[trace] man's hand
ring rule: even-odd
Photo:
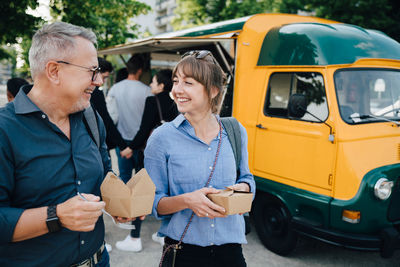
[[[128,159],[132,157],[133,153],[133,150],[128,147],[123,150],[121,151],[120,152],[121,157]]]
[[[226,212],[224,208],[214,203],[207,198],[207,194],[214,193],[218,193],[221,191],[214,188],[207,188],[205,187],[193,192],[185,194],[185,201],[190,209],[194,211],[197,216],[202,217],[207,217],[212,219],[218,217],[227,217],[222,213]]]
[[[87,232],[93,230],[98,219],[102,212],[101,210],[105,207],[105,202],[101,201],[99,197],[91,194],[82,194],[88,201],[83,200],[81,197],[77,196],[73,197],[62,203],[57,206],[57,215],[59,218],[61,225],[66,228],[73,231],[78,231]]]

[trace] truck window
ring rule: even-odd
[[[396,70],[384,69],[372,69],[365,68],[361,69],[346,69],[338,70],[334,75],[336,91],[340,113],[343,120],[350,124],[379,122],[383,120],[399,120],[400,116],[400,72]]]
[[[283,118],[289,118],[288,113],[288,105],[289,99],[292,94],[305,94],[308,103],[307,107],[307,111],[324,121],[328,118],[328,109],[324,84],[323,77],[320,73],[313,72],[309,73],[302,72],[296,73],[290,73],[284,72],[282,73],[273,73],[270,77],[264,108],[264,115]],[[306,121],[319,122],[316,118],[306,113],[303,117],[295,119]]]

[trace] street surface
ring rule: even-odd
[[[394,255],[391,259],[382,259],[378,252],[365,252],[355,251],[338,247],[304,237],[300,239],[296,250],[288,257],[281,257],[265,249],[256,235],[254,227],[252,225],[252,232],[247,236],[248,244],[243,246],[244,255],[249,267],[276,266],[353,266],[369,266],[373,267],[390,266],[400,266],[400,251],[396,251]],[[147,217],[142,226],[141,235],[142,239],[143,249],[140,253],[136,253],[119,251],[115,248],[116,241],[124,239],[129,231],[114,226],[110,218],[105,217],[106,229],[106,242],[112,245],[114,250],[110,253],[111,267],[122,267],[133,266],[137,267],[158,266],[161,255],[161,245],[152,241],[151,236],[158,228],[159,222],[152,217]],[[4,84],[0,86],[0,106],[3,106],[7,102]],[[116,172],[118,173],[116,157],[114,151],[112,151],[112,162]]]

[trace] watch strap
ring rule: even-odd
[[[57,211],[56,213],[57,207],[56,205],[49,205],[47,211],[47,218],[46,222],[48,229],[50,233],[57,232],[61,230],[61,226],[59,220],[59,219],[57,216]]]

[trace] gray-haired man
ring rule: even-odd
[[[105,174],[111,167],[105,144],[105,130],[100,118],[98,118],[101,145],[99,149],[90,136],[83,122],[83,110],[89,106],[91,94],[96,86],[100,86],[103,82],[99,74],[96,46],[96,37],[92,31],[67,23],[58,22],[44,26],[34,35],[29,54],[31,72],[34,82],[33,86],[23,87],[13,102],[0,110],[0,266],[109,266],[109,258],[104,246],[104,226],[101,209],[106,205],[100,199],[100,186]],[[88,201],[76,196],[79,191]]]

